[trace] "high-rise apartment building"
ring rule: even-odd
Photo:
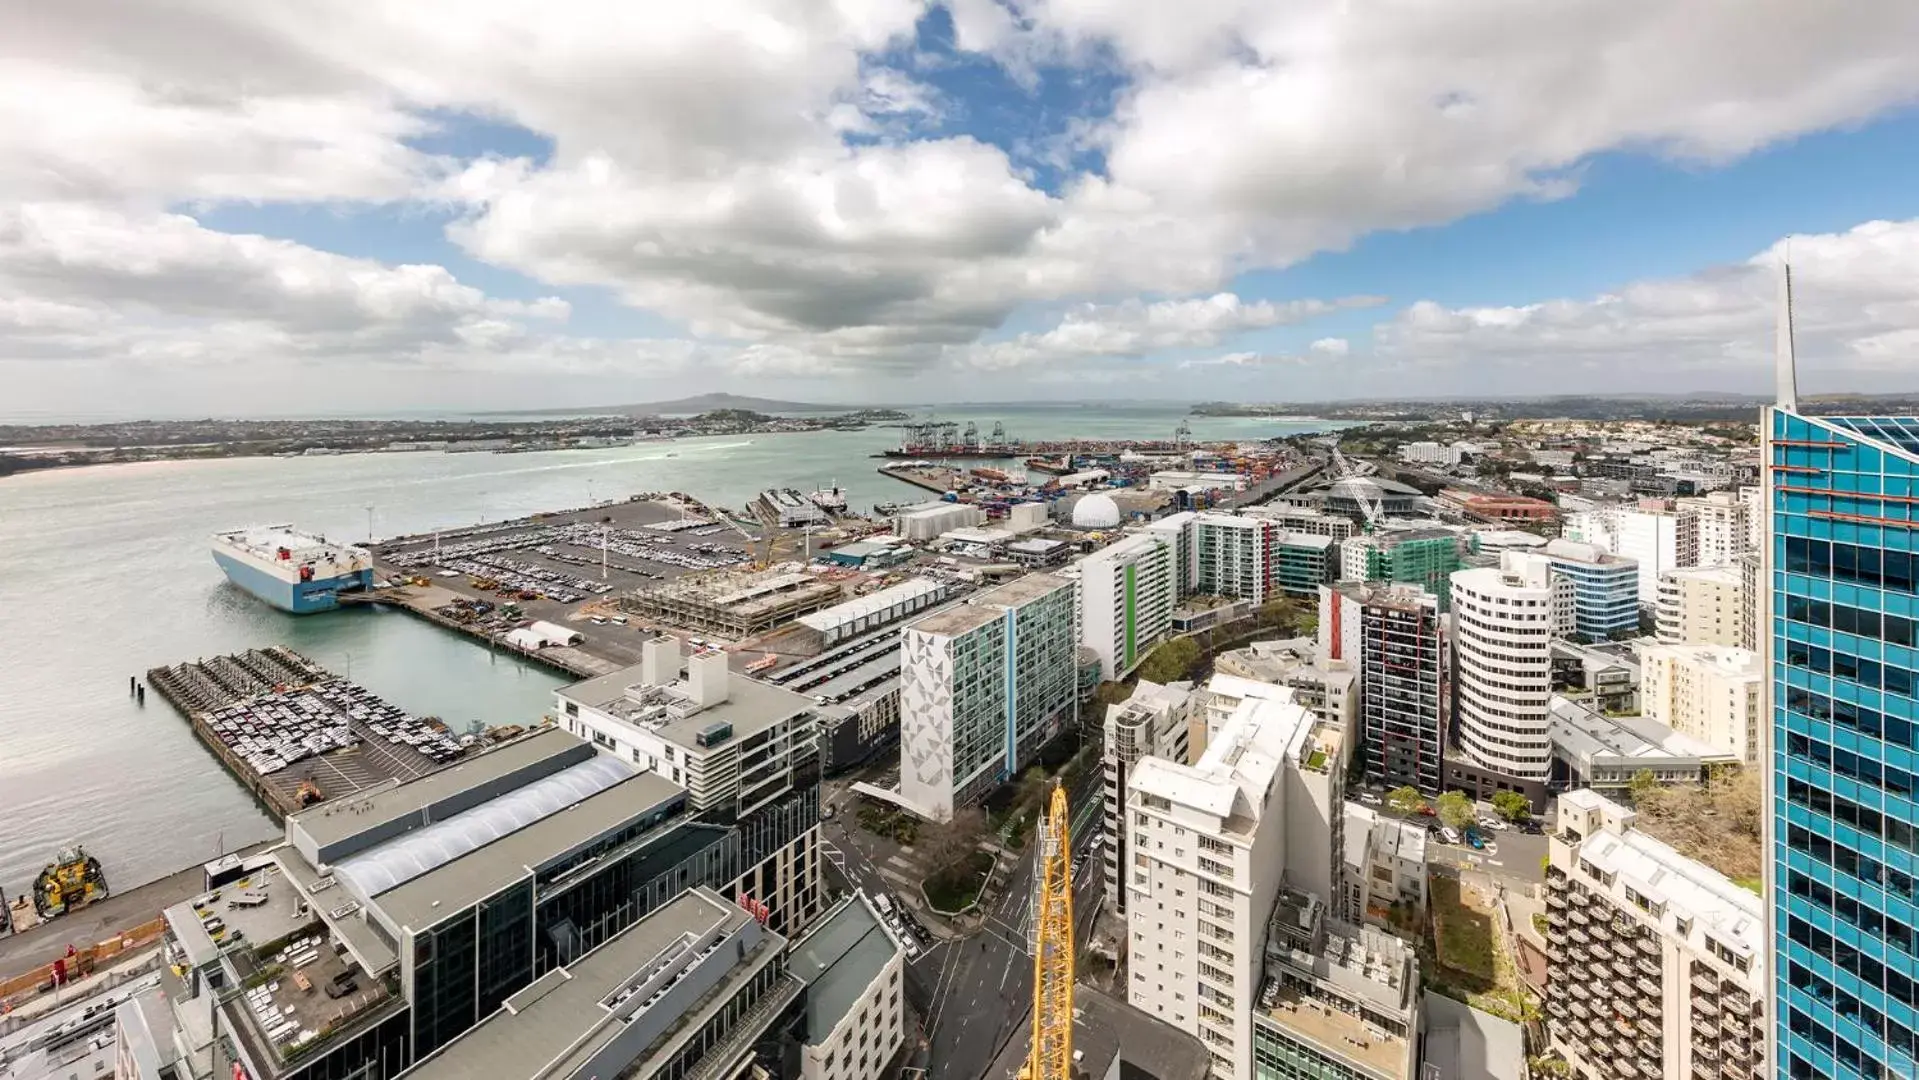
[[[1561,794],[1555,833],[1550,837],[1547,873],[1548,986],[1545,1007],[1550,1046],[1572,1066],[1574,1076],[1623,1080],[1761,1080],[1776,1075],[1765,1066],[1766,965],[1761,898],[1635,828],[1633,812],[1587,789]]]
[[[1437,598],[1417,586],[1340,583],[1322,590],[1319,618],[1320,645],[1329,658],[1356,667],[1360,684],[1358,726],[1359,750],[1368,782],[1393,787],[1409,785],[1434,796],[1440,792],[1445,732],[1441,687],[1445,653]]]
[[[1656,638],[1662,642],[1740,647],[1748,632],[1748,616],[1745,607],[1745,586],[1738,564],[1677,569],[1661,574],[1655,613]]]
[[[1099,657],[1103,680],[1119,680],[1132,673],[1152,647],[1168,635],[1180,594],[1175,548],[1163,533],[1143,532],[1097,552],[1078,563],[1082,642]]]
[[[1193,591],[1202,594],[1246,599],[1258,604],[1264,602],[1274,583],[1274,539],[1282,531],[1270,521],[1205,512],[1196,516],[1193,524],[1196,548],[1197,581]]]
[[[1776,1053],[1769,1076],[1848,1079],[1919,1075],[1919,785],[1919,655],[1914,652],[1919,596],[1919,419],[1805,416],[1796,410],[1788,365],[1782,364],[1780,404],[1764,415],[1762,455],[1770,521],[1764,589],[1769,624],[1764,635],[1771,741],[1768,866]]]
[[[1174,552],[1174,575],[1178,594],[1183,597],[1197,591],[1199,582],[1197,512],[1182,511],[1148,523],[1145,527],[1147,533],[1161,537]]]
[[[1074,718],[1077,702],[1077,647],[1074,582],[1038,572],[977,594],[967,602],[917,619],[902,629],[901,706],[901,797],[921,814],[936,820],[948,820],[956,808],[971,804],[1030,762],[1042,745]]]
[[[1340,580],[1371,581],[1418,585],[1439,598],[1443,610],[1447,602],[1448,584],[1451,573],[1462,568],[1461,539],[1455,532],[1443,529],[1415,529],[1384,532],[1354,537],[1341,544]]]
[[[1341,729],[1356,733],[1358,712],[1358,678],[1354,664],[1328,657],[1326,648],[1309,638],[1257,641],[1239,649],[1222,652],[1214,659],[1213,671],[1285,687],[1293,691],[1294,700]]]
[[[1741,578],[1741,605],[1743,618],[1738,644],[1742,648],[1755,652],[1759,651],[1767,619],[1763,601],[1764,553],[1752,550],[1739,556],[1735,562]]]
[[[1646,608],[1656,604],[1658,575],[1670,569],[1698,565],[1698,520],[1696,514],[1669,509],[1660,500],[1647,500],[1637,507],[1611,506],[1568,514],[1562,529],[1563,538],[1594,544],[1614,554],[1634,559],[1639,567],[1639,603]]]
[[[1127,877],[1129,1002],[1135,1007],[1201,1039],[1212,1055],[1214,1076],[1222,1080],[1254,1077],[1253,1011],[1261,990],[1268,925],[1284,880],[1318,896],[1333,896],[1340,874],[1344,747],[1341,734],[1289,699],[1289,692],[1273,686],[1265,695],[1242,695],[1199,759],[1190,765],[1149,757],[1135,765],[1128,784],[1125,829],[1130,832]]]
[[[1103,849],[1106,888],[1102,899],[1111,911],[1125,912],[1127,892],[1124,886],[1129,832],[1124,827],[1124,806],[1131,772],[1143,758],[1152,757],[1182,763],[1189,761],[1189,714],[1192,708],[1193,688],[1191,683],[1158,684],[1141,679],[1126,702],[1107,707],[1102,748],[1104,815],[1106,842]]]
[[[1727,566],[1741,553],[1753,549],[1751,523],[1752,506],[1748,500],[1736,492],[1716,491],[1698,497],[1675,500],[1675,509],[1682,513],[1691,513],[1696,518],[1698,535],[1697,566]]]
[[[1555,575],[1551,558],[1534,553],[1504,552],[1499,567],[1462,570],[1452,576],[1455,724],[1459,748],[1472,764],[1523,780],[1544,781],[1550,772],[1551,638],[1570,624],[1571,585],[1563,576]]]
[[[1739,487],[1737,494],[1740,500],[1747,508],[1746,521],[1747,525],[1746,552],[1758,552],[1763,545],[1767,516],[1765,505],[1765,488],[1761,485]]]
[[[1587,640],[1601,641],[1636,633],[1639,627],[1638,566],[1633,559],[1612,554],[1596,545],[1556,538],[1545,546],[1544,553],[1551,561],[1554,574],[1566,579],[1572,588],[1573,632]]]
[[[1268,587],[1268,596],[1296,599],[1316,599],[1320,586],[1333,580],[1338,571],[1339,547],[1327,536],[1276,530],[1270,539],[1273,571]]]
[[[1763,667],[1757,654],[1742,649],[1700,644],[1654,644],[1639,648],[1642,678],[1641,701],[1643,715],[1679,732],[1732,754],[1747,765],[1759,765],[1762,741],[1761,710]]]

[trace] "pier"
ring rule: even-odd
[[[969,480],[962,471],[940,466],[892,465],[882,465],[876,471],[883,476],[941,495],[949,491],[964,491],[969,485]]]
[[[339,798],[376,786],[418,778],[460,758],[463,749],[441,722],[413,717],[359,687],[338,679],[291,649],[276,647],[149,670],[146,681],[187,719],[196,736],[277,822],[317,802]]]

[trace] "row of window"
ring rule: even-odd
[[[1910,901],[1919,901],[1919,887],[1911,875],[1881,864],[1876,860],[1798,825],[1787,824],[1787,844],[1790,849],[1802,852],[1843,874],[1868,884],[1882,887]]]
[[[1858,732],[1908,749],[1919,750],[1919,724],[1847,701],[1801,688],[1788,686],[1786,702],[1790,710],[1818,721],[1837,723]]]
[[[1790,755],[1811,761],[1835,773],[1872,786],[1881,787],[1889,793],[1910,799],[1915,793],[1915,777],[1913,773],[1848,751],[1794,732],[1787,734],[1787,750]]]
[[[1785,596],[1785,607],[1787,619],[1903,646],[1913,646],[1915,642],[1915,621],[1899,615],[1877,612],[1800,596]]]
[[[1788,640],[1784,645],[1786,660],[1789,665],[1848,680],[1867,688],[1913,697],[1919,679],[1911,669],[1894,664],[1860,658],[1845,652]]]
[[[1785,538],[1785,570],[1789,573],[1805,574],[1916,595],[1915,556],[1908,552],[1802,537],[1790,536]]]
[[[1795,870],[1788,870],[1788,888],[1792,895],[1837,913],[1843,919],[1872,937],[1879,938],[1913,956],[1919,956],[1919,947],[1915,943],[1919,938],[1913,928],[1874,909]]]

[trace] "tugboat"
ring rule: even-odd
[[[107,898],[109,891],[99,859],[85,853],[84,847],[76,845],[58,852],[55,861],[44,868],[35,881],[33,889],[34,904],[40,919],[50,919]]]

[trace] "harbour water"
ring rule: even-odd
[[[457,730],[475,719],[494,724],[535,721],[548,709],[557,677],[400,614],[357,609],[297,618],[272,610],[227,584],[207,553],[212,531],[241,524],[285,521],[343,539],[421,532],[654,491],[679,490],[734,508],[768,486],[811,489],[838,481],[855,508],[922,497],[916,489],[877,475],[871,454],[899,441],[897,429],[863,431],[715,437],[604,450],[502,455],[415,453],[170,462],[30,473],[0,480],[0,608],[9,630],[0,652],[0,883],[10,895],[25,886],[58,847],[77,840],[102,859],[114,888],[132,887],[274,832],[271,824],[156,694],[141,709],[128,695],[128,678],[154,666],[282,642],[417,714],[441,716]],[[1099,437],[1171,438],[1182,408],[1008,409],[995,416],[942,416],[988,428],[1002,418],[1012,438]],[[1195,439],[1259,438],[1335,426],[1241,418],[1193,419]]]

